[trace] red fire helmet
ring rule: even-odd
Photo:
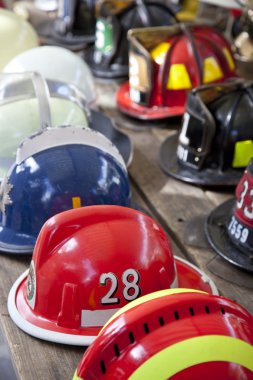
[[[202,272],[182,259],[174,259],[169,239],[163,230],[152,218],[141,212],[127,207],[99,205],[101,206],[88,206],[60,213],[49,219],[43,226],[36,242],[30,269],[21,275],[14,284],[9,294],[8,305],[10,316],[21,329],[38,338],[61,343],[80,345],[88,345],[93,341],[106,321],[120,308],[140,296],[159,290],[175,287],[185,287],[198,289],[217,294],[217,290],[213,282]]]
[[[235,63],[229,43],[215,28],[208,26],[186,26],[181,24],[173,26],[136,29],[130,30],[128,34],[129,44],[129,82],[122,84],[117,93],[117,103],[120,110],[129,115],[141,119],[160,119],[183,114],[185,108],[186,96],[188,91],[203,84],[218,83],[235,76]]]
[[[98,337],[85,353],[72,380],[104,380],[109,379],[134,380],[151,379],[162,380],[166,379],[175,380],[211,380],[215,379],[224,380],[253,380],[253,317],[242,307],[228,299],[201,292],[197,292],[187,289],[176,289],[156,292],[143,297],[122,308],[107,324],[101,331]]]

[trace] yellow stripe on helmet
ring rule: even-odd
[[[77,375],[77,370],[76,370],[72,379],[73,380],[85,380],[81,378]]]
[[[253,346],[241,340],[226,336],[216,335],[209,335],[189,339],[175,344],[164,349],[150,358],[139,367],[129,378],[129,380],[152,379],[161,380],[168,379],[179,372],[192,366],[208,362],[221,361],[235,363],[253,371]]]
[[[151,56],[157,64],[162,65],[165,59],[167,53],[170,47],[170,44],[167,42],[163,42],[158,45],[150,52]]]
[[[80,208],[81,206],[81,198],[79,197],[72,197],[72,205],[74,209],[76,208]]]
[[[253,156],[253,141],[251,140],[246,140],[244,141],[240,141],[235,144],[234,155],[232,165],[233,168],[239,168],[246,167]]]
[[[204,75],[203,79],[203,83],[208,83],[213,82],[222,78],[223,76],[222,70],[221,69],[218,63],[214,57],[209,57],[204,60],[204,69],[203,71]]]
[[[134,307],[144,303],[151,300],[165,296],[170,295],[181,293],[189,293],[187,292],[196,293],[207,293],[205,292],[193,289],[175,288],[173,289],[169,289],[157,291],[143,296],[129,303],[123,307],[110,318],[103,327],[100,331],[99,335],[109,323],[117,317],[121,315],[123,313]]]
[[[192,89],[192,84],[188,73],[185,65],[183,64],[172,64],[170,69],[168,81],[167,85],[167,89],[172,90]]]
[[[222,50],[225,56],[228,63],[229,67],[231,71],[235,69],[235,63],[233,58],[229,51],[225,46]]]

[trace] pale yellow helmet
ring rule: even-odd
[[[38,36],[36,32],[31,25],[16,14],[8,10],[4,9],[0,9],[0,49],[1,53],[0,58],[0,70],[13,58],[20,53],[26,50],[30,49],[39,45],[39,41]]]

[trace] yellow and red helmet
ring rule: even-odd
[[[235,63],[228,41],[214,28],[207,26],[191,26],[177,25],[166,27],[159,27],[131,30],[128,35],[130,43],[129,58],[129,82],[123,84],[119,89],[117,95],[117,104],[121,111],[134,117],[142,119],[160,119],[183,114],[185,108],[186,96],[188,91],[203,84],[218,83],[235,76]]]
[[[211,380],[215,378],[225,380],[253,380],[253,317],[242,307],[228,299],[188,289],[175,289],[157,292],[144,296],[128,305],[115,314],[101,331],[94,343],[86,351],[72,380],[104,380],[109,379],[134,380],[151,379],[162,380],[166,379],[175,380],[198,380],[202,379]]]
[[[99,205],[101,206],[87,206],[57,214],[45,223],[37,239],[29,272],[23,273],[14,284],[9,295],[8,307],[11,317],[20,328],[29,334],[42,339],[66,344],[87,345],[93,341],[107,320],[122,307],[140,296],[159,290],[177,287],[189,287],[217,294],[217,288],[207,276],[193,265],[179,258],[174,258],[170,242],[164,231],[152,218],[141,212],[130,208],[119,206]]]

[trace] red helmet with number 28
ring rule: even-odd
[[[180,258],[174,260],[169,239],[163,230],[152,218],[141,212],[126,207],[98,205],[100,206],[89,206],[60,213],[49,219],[44,225],[37,239],[29,272],[27,271],[17,279],[10,292],[8,300],[8,308],[11,317],[18,326],[26,332],[42,339],[68,344],[87,345],[93,341],[104,324],[118,309],[142,295],[155,291],[179,286],[198,289],[217,294],[216,286],[204,273]]]

